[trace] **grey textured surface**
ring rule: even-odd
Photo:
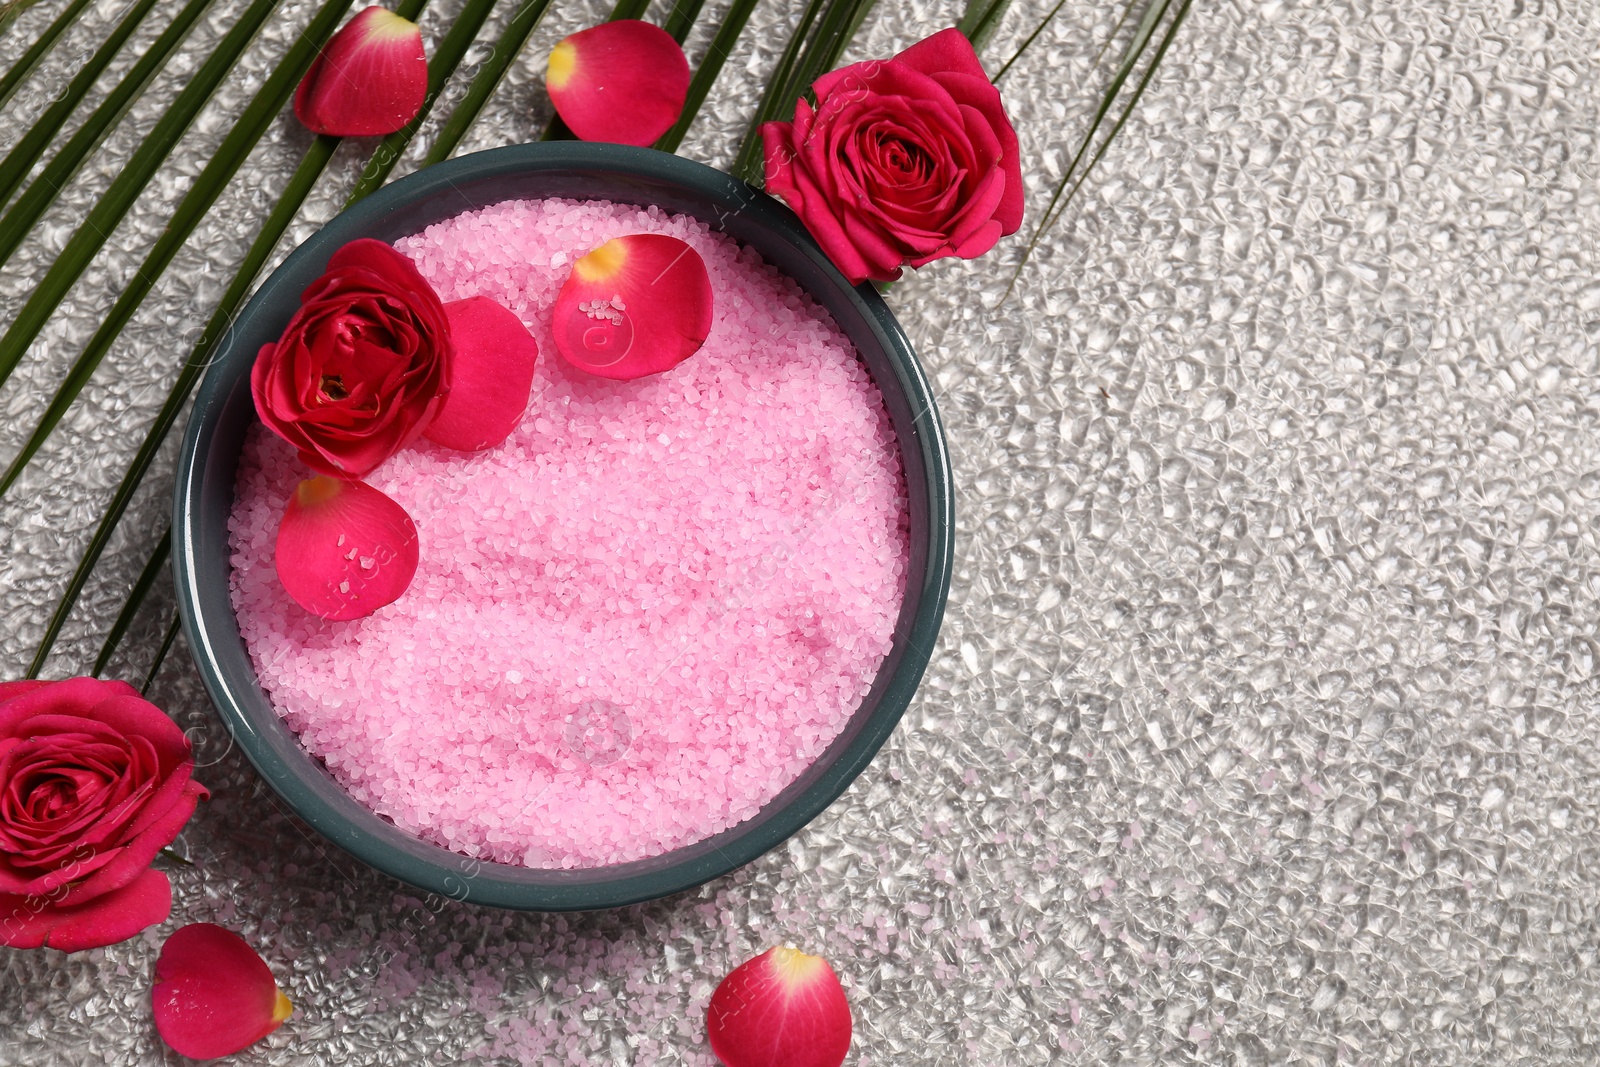
[[[180,647],[151,694],[194,731],[213,799],[178,843],[197,866],[172,868],[178,900],[170,923],[126,944],[77,956],[0,950],[0,1064],[162,1062],[146,999],[155,947],[176,924],[215,919],[261,946],[299,1010],[243,1063],[710,1064],[701,1017],[712,986],[732,965],[778,941],[829,956],[856,1006],[855,1064],[1224,1063],[1592,1064],[1600,1055],[1600,794],[1591,742],[1599,732],[1600,302],[1595,9],[1588,4],[1470,0],[1198,2],[1156,85],[1006,304],[995,306],[1026,233],[982,261],[930,266],[891,294],[939,386],[959,478],[960,558],[943,643],[919,700],[880,758],[838,804],[783,850],[694,894],[618,913],[547,919],[423,901],[304,834],[230,749]],[[86,398],[0,510],[1,674],[20,672],[122,466],[306,136],[281,120],[109,358]],[[0,455],[9,455],[181,191],[311,5],[290,0],[1,394]],[[1002,85],[1022,137],[1033,219],[1092,111],[1090,65],[1118,10],[1097,0],[1068,7]],[[151,480],[70,623],[49,675],[86,667],[165,520],[170,462]],[[0,280],[7,318],[174,90],[170,75],[130,113]],[[774,3],[756,17],[684,152],[725,165],[797,5]],[[462,150],[528,139],[542,126],[541,56],[602,6],[562,0]],[[881,3],[851,57],[886,53],[952,21],[958,2]],[[116,10],[107,0],[8,108],[0,145],[12,142]],[[164,583],[112,669],[140,679],[172,609]],[[334,212],[362,156],[349,145],[291,237],[298,241]],[[1019,0],[987,54],[993,69],[1050,5]],[[2,63],[62,5],[43,2],[0,41]],[[214,40],[241,3],[221,0],[193,44]],[[433,35],[459,4],[438,0],[424,20]]]

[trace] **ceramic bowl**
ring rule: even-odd
[[[829,805],[868,765],[911,701],[935,644],[949,588],[953,544],[952,483],[946,444],[930,386],[902,329],[873,287],[849,285],[795,216],[777,201],[726,174],[674,155],[610,144],[547,142],[502,148],[449,160],[392,183],[345,211],[296,249],[263,284],[235,322],[200,386],[181,447],[174,500],[174,571],[185,636],[211,696],[239,748],[290,808],[329,840],[362,861],[424,891],[496,907],[532,910],[581,910],[620,906],[683,891],[748,863],[791,836]],[[910,560],[907,587],[889,654],[868,694],[842,732],[810,768],[749,820],[707,839],[651,858],[583,870],[539,870],[470,859],[402,831],[352,798],[277,716],[258,681],[231,608],[228,520],[234,502],[236,469],[247,428],[256,419],[249,387],[249,371],[258,348],[277,339],[297,306],[300,292],[321,273],[334,250],[361,236],[392,242],[456,214],[508,200],[542,198],[604,199],[693,215],[754,249],[824,306],[854,344],[881,391],[901,450],[909,497]]]

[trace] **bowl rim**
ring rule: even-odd
[[[627,146],[583,142],[535,142],[459,156],[395,180],[345,210],[294,249],[257,289],[225,334],[199,387],[181,444],[173,494],[173,572],[186,646],[231,737],[268,784],[305,822],[355,858],[416,888],[457,900],[519,910],[564,911],[617,907],[671,895],[729,873],[773,849],[821,813],[856,779],[892,732],[918,687],[934,648],[949,591],[954,551],[953,480],[945,437],[929,381],[899,323],[872,285],[850,286],[797,217],[775,199],[726,173],[672,154]],[[222,421],[250,370],[250,327],[270,306],[299,298],[294,275],[320,271],[334,248],[380,228],[388,213],[456,195],[464,200],[447,215],[519,197],[472,202],[460,185],[575,172],[599,173],[656,187],[675,187],[729,206],[717,219],[699,218],[735,237],[739,226],[780,235],[806,270],[838,288],[829,298],[852,305],[879,343],[905,403],[912,406],[911,427],[927,493],[926,541],[913,537],[913,560],[927,550],[916,610],[897,623],[893,670],[883,670],[842,733],[799,778],[749,819],[708,839],[635,863],[563,871],[529,868],[472,859],[402,831],[340,788],[331,797],[322,780],[332,777],[271,708],[237,629],[228,589],[207,591],[207,567],[220,552],[225,575],[229,550],[225,535],[220,548],[197,529],[218,481],[204,476]],[[896,432],[913,499],[907,431]],[[795,278],[819,303],[823,297]],[[887,404],[891,390],[879,380]],[[606,879],[604,871],[628,871]]]

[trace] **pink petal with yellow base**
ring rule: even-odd
[[[293,108],[298,119],[315,133],[339,136],[381,136],[400,130],[419,113],[427,93],[427,64],[419,25],[376,5],[362,11],[336,33],[316,59],[297,89]]]
[[[669,370],[701,348],[714,321],[710,279],[701,256],[685,242],[664,234],[638,234],[614,238],[577,261],[557,298],[551,323],[556,350],[573,366],[602,377],[625,380]]]
[[[181,1055],[195,1059],[212,1059],[240,1051],[276,1030],[293,1010],[288,998],[279,990],[265,961],[238,935],[215,924],[201,923],[181,927],[166,940],[156,963],[152,998],[156,1027],[164,1041]]]
[[[548,61],[546,86],[556,111],[579,139],[645,146],[652,144],[676,122],[682,110],[690,80],[689,65],[680,45],[661,28],[636,19],[605,22],[567,37],[554,47]]]
[[[364,617],[399,598],[410,584],[419,563],[419,543],[415,524],[403,508],[386,494],[361,482],[318,476],[300,482],[286,507],[276,542],[275,559],[279,578],[290,596],[306,610],[325,619],[343,621]]]
[[[444,304],[454,353],[452,387],[439,413],[423,434],[439,445],[465,451],[478,451],[498,445],[517,427],[528,404],[538,353],[538,345],[516,314],[490,298],[478,296]]]
[[[781,946],[746,962],[728,975],[711,995],[706,1025],[712,1050],[727,1067],[840,1067],[849,1049],[852,1027],[849,1005],[836,974],[824,959]]]

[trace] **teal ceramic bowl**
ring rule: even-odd
[[[873,288],[850,286],[792,213],[775,200],[717,170],[668,154],[627,146],[547,141],[498,149],[447,161],[388,185],[344,212],[293,252],[262,286],[238,318],[203,381],[181,446],[174,501],[174,570],[185,635],[210,695],[238,746],[289,807],[326,838],[365,863],[422,890],[490,906],[530,910],[582,910],[615,907],[672,894],[733,871],[783,842],[829,805],[866,767],[907,708],[930,658],[944,611],[952,566],[953,528],[951,471],[944,436],[928,382],[903,331]],[[550,196],[634,203],[696,216],[752,248],[810,293],[849,336],[882,392],[901,451],[909,490],[910,571],[891,651],[868,694],[840,736],[811,767],[751,819],[706,840],[640,861],[579,871],[537,870],[470,859],[407,834],[349,796],[276,715],[258,681],[231,607],[228,519],[234,501],[236,468],[246,430],[256,418],[249,389],[249,370],[260,345],[276,340],[297,306],[300,292],[322,272],[333,251],[356,237],[396,240],[456,214],[507,200]]]

